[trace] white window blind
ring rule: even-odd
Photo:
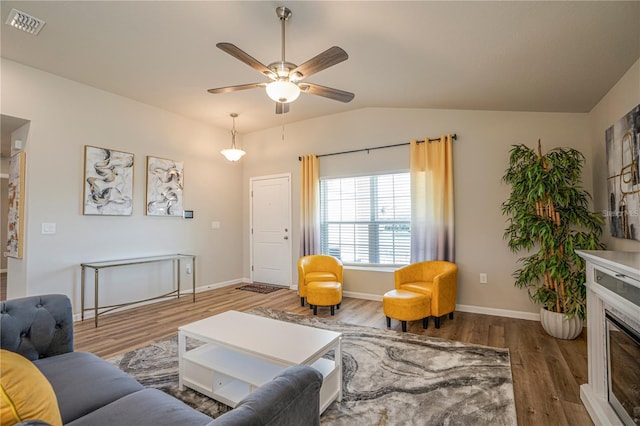
[[[332,255],[339,258],[345,263],[388,265],[408,264],[410,260],[410,222],[411,210],[410,179],[409,173],[392,174],[326,179],[320,180],[321,228],[321,253]]]

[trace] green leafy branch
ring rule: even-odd
[[[508,224],[504,236],[512,252],[531,251],[537,248],[537,252],[519,259],[523,267],[514,272],[515,286],[527,289],[531,300],[542,305],[548,310],[584,319],[586,312],[585,263],[574,251],[600,249],[604,247],[599,241],[602,230],[603,220],[600,215],[589,210],[590,195],[581,186],[581,175],[584,157],[579,151],[569,148],[556,148],[542,156],[540,140],[537,152],[523,144],[511,146],[509,164],[502,181],[511,186],[511,195],[502,205],[502,213],[508,217]]]

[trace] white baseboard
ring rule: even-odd
[[[520,319],[539,321],[541,316],[537,313],[519,311],[458,304],[456,307],[456,311]],[[196,287],[196,293],[202,292],[238,284],[250,282],[252,281],[246,278],[240,278],[203,286]],[[382,302],[382,295],[356,292],[344,291],[342,296],[347,297]],[[172,299],[172,297],[165,298],[142,302],[123,307],[110,312],[117,312],[149,304]],[[73,322],[81,320],[81,313],[73,314]],[[93,312],[87,311],[85,314],[85,319],[93,318]],[[181,290],[181,294],[192,294],[192,289]],[[293,285],[289,287],[292,290],[297,290],[297,285]]]
[[[244,279],[233,279],[235,280],[230,280],[222,282],[209,285],[196,287],[196,293],[202,292],[229,286],[232,285],[248,282]],[[181,291],[181,293],[192,293],[191,289],[185,291]]]
[[[228,286],[246,282],[244,279],[237,279],[203,286],[196,287],[195,292],[198,293]],[[108,312],[107,314],[112,313],[120,312],[125,310],[174,299],[174,296],[170,296],[132,304]],[[86,311],[84,316],[85,320],[94,318],[94,311]],[[180,290],[181,295],[192,294],[193,292],[192,288]],[[76,322],[81,321],[81,313],[75,313],[73,316],[73,321]]]
[[[370,300],[382,302],[382,295],[371,294],[367,293],[362,293],[346,291],[343,291],[343,296],[348,297],[359,299]]]
[[[469,305],[464,305],[456,304],[456,311],[489,315],[529,320],[539,321],[541,316],[537,313],[532,313],[520,311],[500,309]],[[382,302],[382,295],[363,293],[344,291],[343,294],[346,297],[377,301]]]
[[[527,312],[484,307],[469,305],[464,305],[456,304],[456,311],[489,315],[495,316],[529,320],[536,321],[540,321],[540,315],[537,313],[533,313]]]

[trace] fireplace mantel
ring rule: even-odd
[[[608,394],[607,332],[605,322],[605,310],[612,312],[637,328],[640,324],[640,305],[637,295],[636,287],[640,289],[640,252],[603,251],[577,251],[577,253],[587,261],[586,272],[587,301],[588,365],[588,382],[580,387],[581,399],[592,419],[596,425],[624,425],[609,403]],[[607,276],[608,285],[602,285],[599,277]],[[611,285],[612,281],[617,281],[620,285]],[[629,289],[634,291],[631,298]]]

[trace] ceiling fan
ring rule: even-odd
[[[348,55],[342,48],[334,46],[321,53],[298,66],[285,60],[285,22],[292,16],[291,9],[281,6],[276,8],[276,14],[281,22],[282,46],[282,59],[266,66],[233,44],[225,42],[217,43],[215,46],[255,69],[271,80],[270,82],[254,83],[209,89],[208,92],[214,94],[231,92],[261,87],[265,87],[268,96],[276,102],[276,115],[289,112],[289,103],[297,99],[300,93],[307,93],[324,97],[346,103],[351,101],[355,95],[346,91],[301,81],[316,73],[348,59]]]

